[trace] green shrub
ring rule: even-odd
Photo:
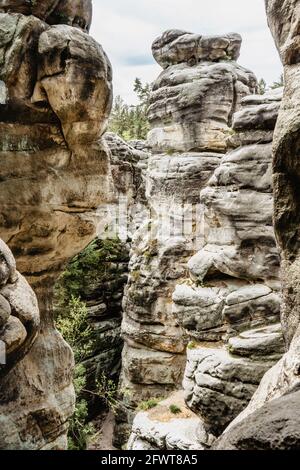
[[[95,432],[94,427],[89,423],[87,423],[88,413],[88,407],[86,399],[79,398],[86,384],[86,372],[84,367],[80,364],[75,367],[74,382],[75,391],[77,399],[75,407],[75,411],[73,415],[69,421],[68,444],[69,450],[86,450],[88,438],[92,436]]]
[[[174,404],[171,404],[169,407],[170,412],[173,414],[178,414],[182,412],[181,408]]]
[[[138,405],[138,409],[144,411],[150,410],[151,409],[157,406],[161,400],[156,398],[150,398],[149,400],[143,401]]]
[[[81,253],[70,262],[56,284],[55,291],[55,302],[56,326],[73,351],[76,365],[74,373],[74,383],[76,395],[75,412],[69,422],[69,450],[82,450],[86,449],[88,438],[92,436],[95,431],[92,425],[88,423],[88,403],[86,399],[88,394],[92,395],[104,400],[105,404],[114,410],[117,403],[117,384],[103,374],[97,382],[95,391],[86,390],[87,374],[86,369],[81,363],[90,358],[95,348],[96,342],[95,332],[91,326],[86,305],[82,300],[90,285],[95,280],[101,284],[102,279],[107,280],[107,268],[112,262],[128,261],[128,254],[124,248],[124,244],[117,238],[113,239],[96,239]]]
[[[58,314],[56,321],[56,327],[71,347],[74,353],[75,362],[79,363],[86,359],[92,353],[95,340],[94,333],[88,322],[88,317],[86,305],[78,298],[72,296],[63,314]]]
[[[87,422],[88,416],[88,405],[86,400],[81,397],[86,385],[86,371],[84,367],[80,362],[87,358],[92,353],[94,341],[93,332],[88,323],[87,310],[86,305],[77,298],[72,296],[63,315],[59,314],[56,320],[56,327],[71,347],[74,353],[74,357],[77,364],[74,371],[74,380],[73,380],[76,396],[75,412],[69,421],[68,444],[70,450],[85,450],[87,445],[87,440],[94,432],[93,426]]]
[[[117,383],[113,380],[107,377],[103,371],[100,376],[96,382],[97,390],[96,392],[99,397],[104,400],[107,407],[111,409],[111,411],[115,412],[119,404],[118,396],[119,394],[118,387]]]

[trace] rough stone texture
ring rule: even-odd
[[[194,65],[202,61],[215,62],[225,60],[232,60],[236,61],[239,57],[242,40],[241,35],[233,33],[222,36],[204,36],[179,30],[168,30],[155,40],[152,46],[152,50],[154,58],[164,69],[175,64],[186,63],[190,65]]]
[[[247,407],[236,418],[227,428],[226,432],[232,428],[236,424],[245,419],[250,415],[261,408],[264,404],[280,397],[299,385],[300,353],[298,337],[295,337],[291,344],[289,351],[283,356],[281,360],[274,365],[265,375]]]
[[[289,345],[299,325],[299,239],[298,235],[299,219],[298,206],[299,202],[298,191],[298,183],[299,171],[297,157],[300,121],[298,104],[300,97],[298,84],[299,64],[299,37],[298,27],[300,19],[300,9],[297,2],[290,0],[283,3],[274,0],[266,2],[269,24],[285,68],[285,86],[284,95],[274,139],[274,187],[275,209],[275,228],[282,255],[283,303],[282,321],[287,344]]]
[[[110,151],[110,165],[115,196],[113,203],[105,206],[105,210],[109,211],[112,217],[110,230],[115,232],[125,242],[129,239],[131,240],[135,232],[141,224],[146,216],[146,209],[147,203],[145,193],[145,172],[147,168],[150,154],[145,142],[125,142],[118,135],[111,133],[105,133],[105,140],[109,147]]]
[[[174,64],[163,71],[153,85],[153,92],[150,99],[149,118],[152,128],[147,139],[155,152],[213,151],[220,152],[226,152],[226,138],[229,134],[233,113],[239,108],[241,99],[245,96],[256,91],[257,82],[253,74],[233,61],[213,62],[209,61],[190,66],[186,62]]]
[[[241,99],[245,96],[256,91],[257,83],[255,76],[248,70],[238,65],[235,61],[238,57],[241,43],[241,37],[235,34],[219,37],[205,37],[176,30],[171,30],[166,32],[153,43],[153,54],[158,63],[165,69],[154,83],[148,116],[152,127],[147,140],[155,152],[172,152],[207,151],[226,152],[226,136],[228,135],[233,113],[239,108]]]
[[[13,255],[5,243],[0,238],[0,341],[2,344],[0,366],[0,377],[2,380],[18,362],[28,353],[37,337],[40,323],[39,311],[36,297],[26,280],[18,273]]]
[[[273,199],[272,194],[272,145],[269,134],[274,126],[279,107],[281,92],[277,91],[261,96],[247,96],[241,100],[241,109],[233,115],[233,134],[228,140],[229,152],[224,156],[207,185],[201,192],[200,199],[204,206],[204,220],[203,224],[204,238],[203,247],[188,263],[191,279],[175,288],[173,295],[173,313],[193,342],[188,354],[184,383],[187,403],[200,416],[215,435],[219,435],[226,427],[248,404],[265,372],[280,359],[285,350],[279,321],[280,315],[279,255],[276,245],[272,222]],[[268,132],[262,142],[259,132]],[[248,134],[245,145],[245,130]],[[233,136],[236,142],[232,146]]]
[[[299,238],[298,234],[299,220],[299,204],[298,187],[299,171],[297,157],[299,134],[299,88],[298,84],[299,66],[299,32],[300,10],[298,2],[291,0],[282,2],[278,0],[266,0],[266,6],[268,21],[284,66],[285,88],[274,137],[273,150],[274,156],[273,173],[274,171],[275,230],[282,258],[281,269],[283,285],[282,325],[288,351],[283,357],[265,376],[247,408],[231,424],[218,444],[217,448],[243,448],[288,449],[299,448],[298,393],[292,393],[300,384],[299,372],[300,344],[299,309]]]
[[[300,444],[300,415],[299,408],[300,392],[296,391],[288,394],[277,399],[267,403],[246,419],[233,427],[230,431],[224,434],[212,447],[213,450],[299,450]]]
[[[170,395],[167,399],[162,401],[155,407],[147,411],[138,413],[135,417],[131,435],[127,445],[127,450],[204,450],[212,444],[214,437],[206,432],[202,421],[193,413],[185,405],[182,392],[177,392]],[[178,412],[176,415],[169,410],[171,405],[178,407]]]
[[[201,222],[202,208],[198,192],[205,187],[220,163],[225,148],[233,113],[239,109],[242,98],[256,89],[257,83],[253,74],[232,60],[213,62],[207,55],[204,62],[191,63],[189,57],[191,44],[188,36],[186,46],[180,39],[174,47],[166,43],[178,34],[174,31],[165,33],[154,45],[154,55],[169,57],[176,50],[176,54],[154,84],[150,100],[149,117],[153,128],[147,139],[152,151],[145,174],[147,199],[149,215],[134,236],[130,259],[130,274],[124,297],[124,316],[122,326],[125,343],[120,387],[129,389],[129,394],[124,397],[124,407],[117,418],[116,441],[118,445],[126,440],[126,431],[139,401],[154,397],[166,396],[169,391],[180,387],[185,364],[185,350],[188,338],[173,311],[172,296],[174,289],[189,276],[187,262],[199,249],[203,241],[203,235]],[[223,48],[231,46],[235,55],[240,45],[240,36],[232,36],[232,43],[225,35],[223,38],[205,39],[209,51],[218,43]],[[169,126],[168,135],[166,139],[165,125]],[[181,129],[175,137],[173,129]]]
[[[1,414],[6,423],[0,430],[1,448],[20,449],[63,448],[66,444],[66,422],[73,410],[74,398],[71,384],[73,363],[71,351],[54,328],[52,310],[52,286],[66,262],[85,247],[95,236],[98,221],[97,207],[106,201],[110,192],[109,151],[101,136],[105,129],[111,105],[111,66],[101,47],[81,29],[87,30],[90,19],[90,2],[82,1],[74,2],[42,1],[38,2],[14,1],[1,1],[0,26],[0,142],[1,169],[0,174],[0,235],[9,245],[16,257],[20,272],[25,275],[37,293],[41,317],[41,332],[31,350],[21,362],[0,382]],[[50,26],[51,22],[64,24]],[[70,24],[80,26],[74,29]]]
[[[284,348],[280,325],[276,329],[276,334],[271,330],[267,328],[256,331],[252,330],[245,332],[238,337],[230,338],[228,351],[223,345],[214,348],[203,345],[192,349],[188,349],[187,365],[183,385],[185,392],[185,397],[188,407],[200,416],[207,425],[207,427],[213,434],[217,435],[245,408],[255,391],[265,373],[283,353]]]
[[[87,383],[86,388],[93,391],[97,380],[103,380],[103,373],[107,379],[118,380],[121,364],[121,356],[123,344],[121,336],[121,323],[123,314],[122,303],[124,287],[128,279],[128,269],[130,242],[132,235],[140,224],[144,214],[145,192],[143,172],[149,156],[145,151],[136,149],[111,132],[104,135],[110,150],[110,164],[115,196],[115,200],[103,208],[111,217],[110,225],[102,236],[93,241],[85,250],[74,258],[68,265],[66,270],[56,284],[57,300],[64,301],[62,306],[58,301],[56,309],[62,314],[72,295],[80,298],[87,308],[89,324],[93,331],[94,342],[88,358],[82,362],[87,373]],[[88,403],[91,417],[98,413],[100,404],[97,396],[87,394],[86,399]],[[90,263],[91,252],[93,259],[97,258],[97,262]],[[139,146],[145,147],[140,141]]]
[[[88,31],[90,27],[92,18],[92,0],[39,0],[35,1],[25,0],[0,0],[0,13],[20,13],[24,15],[33,15],[50,24],[67,24],[71,26],[79,28],[85,31]]]

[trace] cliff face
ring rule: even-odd
[[[53,327],[52,302],[53,284],[67,261],[86,246],[94,238],[98,221],[97,208],[108,199],[110,193],[109,152],[106,144],[101,137],[106,128],[112,98],[111,67],[103,50],[87,33],[91,18],[91,0],[66,1],[49,1],[40,2],[0,1],[0,132],[1,140],[0,157],[1,161],[0,180],[0,235],[9,245],[16,257],[19,269],[27,278],[37,294],[41,317],[41,331],[31,350],[0,383],[1,415],[7,424],[0,431],[2,448],[59,448],[65,446],[66,421],[72,412],[74,400],[71,382],[73,363],[71,351]]]
[[[251,95],[256,84],[250,72],[244,71],[233,62],[202,64],[201,59],[198,65],[169,65],[159,78],[158,83],[165,85],[164,91],[154,91],[154,97],[159,96],[161,100],[150,107],[150,116],[156,127],[150,134],[150,140],[159,135],[168,150],[170,143],[165,137],[172,127],[171,116],[178,120],[182,130],[178,151],[189,146],[188,130],[193,129],[200,146],[200,153],[184,152],[175,155],[155,155],[149,160],[148,177],[151,169],[151,161],[160,161],[162,165],[167,157],[168,176],[174,157],[187,163],[187,156],[193,155],[197,162],[204,162],[206,155],[198,121],[203,123],[205,140],[210,134],[207,130],[210,124],[215,138],[208,144],[215,150],[223,149],[224,155],[218,153],[215,167],[206,180],[203,166],[198,172],[195,183],[189,179],[189,188],[197,188],[198,194],[194,200],[200,204],[201,211],[197,213],[198,221],[197,244],[193,244],[194,254],[188,261],[186,273],[169,285],[171,292],[170,312],[180,332],[182,341],[192,340],[188,345],[182,392],[166,401],[177,405],[181,411],[177,416],[169,416],[168,423],[164,425],[166,402],[158,403],[156,412],[146,411],[138,413],[134,421],[128,448],[178,448],[205,449],[248,404],[265,373],[280,359],[284,352],[284,343],[280,323],[280,301],[279,258],[272,222],[273,207],[272,162],[272,141],[282,97],[282,90],[269,92],[264,95]],[[218,68],[224,80],[222,92],[231,104],[229,115],[218,104]],[[190,104],[194,98],[193,112],[188,108],[179,108],[186,121],[179,118],[179,111],[176,107],[183,106],[178,86],[180,80]],[[183,40],[181,34],[165,61],[174,60],[173,51],[181,57],[178,51]],[[202,79],[189,82],[188,72],[195,78],[197,69],[201,69]],[[169,180],[160,178],[160,187],[169,192]],[[187,35],[183,38],[189,52],[190,40],[199,42],[199,37],[191,38]],[[251,79],[252,85],[245,92],[245,76]],[[212,86],[212,71],[216,72],[217,89]],[[182,197],[177,182],[175,194],[177,198]],[[153,121],[153,109],[162,116]],[[171,79],[175,90],[166,88]],[[189,415],[186,411],[186,406],[195,414]],[[237,75],[229,81],[234,69]],[[164,36],[174,39],[171,32]],[[205,88],[205,98],[200,99]],[[206,104],[200,109],[199,102]],[[182,396],[187,404],[182,405]],[[185,74],[180,70],[185,67]]]
[[[153,128],[149,135],[149,142],[152,152],[146,173],[146,194],[150,215],[135,235],[131,255],[129,279],[124,298],[123,334],[125,341],[123,356],[122,387],[130,390],[124,400],[126,407],[121,416],[118,432],[127,428],[126,422],[130,421],[138,403],[153,397],[164,397],[170,390],[180,388],[186,361],[185,351],[189,336],[173,310],[172,295],[177,285],[182,283],[189,275],[187,263],[203,244],[203,234],[201,221],[203,206],[200,200],[200,190],[205,187],[219,164],[226,145],[234,112],[240,109],[242,98],[254,91],[257,83],[253,74],[236,63],[241,43],[240,35],[207,38],[179,31],[168,31],[153,43],[153,56],[165,68],[154,84],[150,101],[149,118]],[[200,40],[201,44],[198,49],[194,47]]]
[[[265,0],[269,24],[284,66],[285,90],[274,137],[273,151],[274,155],[273,170],[274,174],[275,228],[282,258],[281,267],[283,290],[282,325],[287,351],[283,357],[264,377],[258,389],[246,410],[234,421],[216,445],[217,449],[229,448],[234,449],[252,448],[279,449],[290,449],[299,448],[299,410],[296,404],[299,399],[297,392],[300,383],[299,374],[300,347],[299,328],[299,213],[299,180],[298,148],[300,119],[299,114],[299,88],[298,84],[299,66],[299,32],[300,10],[298,1],[288,0],[284,2],[274,0]]]
[[[188,338],[192,340],[187,347],[187,359],[181,395],[170,397],[171,403],[178,405],[182,413],[169,418],[168,424],[163,425],[165,403],[158,404],[156,413],[148,412],[139,413],[135,419],[129,444],[132,449],[148,447],[205,449],[211,446],[214,440],[247,405],[265,373],[284,354],[284,344],[279,320],[280,313],[279,255],[276,247],[272,221],[273,200],[272,193],[272,137],[282,95],[282,90],[262,95],[249,95],[241,100],[241,109],[233,114],[232,129],[227,140],[228,150],[204,188],[200,193],[200,200],[203,206],[204,218],[201,226],[203,235],[202,248],[188,261],[189,279],[176,285],[172,298],[172,313]],[[185,398],[186,406],[195,413],[189,416],[182,405],[182,394]],[[175,419],[181,419],[181,425],[174,430]],[[157,445],[156,435],[165,436]]]
[[[188,262],[195,284],[177,286],[173,295],[174,309],[179,321],[194,339],[193,345],[189,348],[184,383],[185,394],[188,406],[200,415],[209,431],[218,436],[248,403],[264,374],[283,355],[284,347],[279,319],[280,309],[279,256],[276,246],[272,222],[273,203],[272,192],[272,142],[268,142],[276,121],[281,98],[280,92],[258,96],[248,96],[242,100],[242,109],[233,116],[233,133],[228,140],[229,150],[205,188],[201,193],[201,200],[204,205],[204,247]]]

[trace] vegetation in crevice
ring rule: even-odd
[[[180,414],[182,411],[180,407],[179,407],[175,404],[171,404],[169,407],[170,412],[173,414]]]
[[[138,405],[138,410],[145,411],[147,411],[154,408],[159,404],[162,399],[156,398],[150,398],[150,399],[143,401]]]
[[[91,406],[95,403],[102,408],[109,408],[114,411],[118,403],[118,375],[113,368],[101,363],[97,364],[98,354],[107,354],[110,365],[112,355],[110,348],[115,348],[120,360],[122,347],[121,337],[103,339],[103,329],[101,329],[101,321],[107,322],[109,320],[115,321],[117,326],[121,321],[121,301],[123,289],[127,279],[124,273],[127,268],[129,258],[127,246],[117,238],[96,239],[81,253],[71,260],[57,282],[55,289],[55,301],[56,327],[73,350],[75,360],[74,383],[76,395],[76,405],[75,412],[69,423],[69,448],[73,450],[85,450],[90,437],[95,433],[94,427],[89,423]],[[94,300],[101,305],[106,305],[107,310],[100,313],[100,317],[90,317],[89,309]],[[91,368],[92,361],[96,362],[96,369]]]

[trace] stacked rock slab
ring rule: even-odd
[[[236,63],[241,44],[241,36],[234,34],[222,37],[205,37],[175,30],[165,32],[153,45],[153,56],[164,69],[154,84],[150,99],[149,118],[152,128],[148,137],[148,144],[153,148],[146,173],[146,194],[149,210],[148,218],[135,235],[131,253],[129,281],[125,292],[124,305],[123,335],[125,340],[121,387],[129,390],[124,401],[126,406],[118,418],[117,436],[123,441],[138,403],[149,398],[166,396],[169,391],[180,387],[185,365],[185,350],[187,338],[172,310],[172,294],[177,284],[183,281],[188,276],[187,261],[199,250],[202,239],[200,219],[202,210],[199,195],[218,166],[226,146],[226,139],[230,129],[233,113],[240,108],[241,99],[255,91],[257,83],[253,74]]]
[[[285,89],[274,137],[273,151],[274,155],[274,182],[275,230],[282,258],[281,267],[283,290],[282,325],[287,351],[283,357],[264,377],[250,404],[236,419],[225,432],[216,445],[217,449],[292,449],[299,448],[299,421],[300,349],[299,302],[299,193],[299,170],[298,155],[300,128],[299,101],[299,43],[300,4],[295,0],[266,0],[266,9],[270,28],[273,35],[284,67]]]
[[[41,317],[41,331],[31,350],[0,383],[0,415],[6,426],[0,426],[1,448],[28,449],[63,448],[66,444],[66,422],[73,410],[74,396],[71,383],[73,362],[71,351],[54,328],[52,310],[52,287],[66,262],[85,247],[95,237],[98,206],[107,200],[109,189],[109,150],[101,137],[106,128],[112,98],[111,67],[103,50],[87,33],[91,18],[91,0],[29,2],[25,0],[0,0],[0,157],[1,161],[0,180],[0,236],[8,243],[16,258],[20,272],[25,275],[37,293]]]
[[[40,323],[40,319],[37,300],[35,295],[25,279],[16,269],[16,264],[12,253],[4,242],[0,238],[0,345],[0,376],[2,380],[27,353],[30,349],[37,336]],[[2,426],[8,425],[2,417],[1,422]]]
[[[272,192],[272,137],[280,105],[282,90],[259,95],[247,96],[241,100],[241,109],[233,115],[232,132],[227,141],[229,149],[211,178],[206,188],[201,191],[201,201],[204,206],[204,241],[202,249],[189,261],[190,276],[193,281],[177,286],[173,295],[173,313],[192,340],[188,348],[187,363],[183,385],[188,406],[203,419],[207,429],[217,437],[225,428],[247,405],[265,372],[283,355],[284,347],[279,317],[280,313],[279,255],[276,246],[272,222],[273,201]]]

